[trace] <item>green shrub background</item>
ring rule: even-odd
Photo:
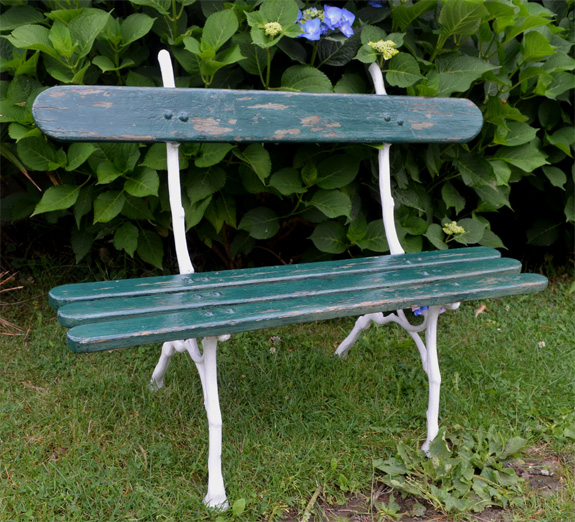
[[[407,251],[472,244],[523,249],[526,244],[564,253],[572,250],[575,213],[573,154],[575,138],[572,103],[575,84],[574,36],[574,0],[449,0],[391,1],[376,9],[365,2],[328,2],[354,12],[354,36],[325,35],[318,43],[295,37],[299,31],[295,20],[299,9],[323,4],[280,0],[221,2],[185,0],[133,0],[129,2],[65,0],[36,2],[1,1],[0,73],[2,180],[2,220],[25,229],[29,242],[51,230],[63,234],[60,247],[71,246],[77,263],[105,249],[115,256],[120,252],[156,267],[173,268],[169,239],[171,223],[167,193],[165,147],[161,144],[65,144],[46,139],[34,125],[31,109],[35,96],[50,85],[67,84],[161,86],[157,52],[165,47],[174,57],[177,86],[352,93],[373,93],[367,65],[381,59],[368,42],[393,39],[400,53],[382,64],[389,94],[470,98],[481,108],[486,122],[480,135],[467,145],[392,146],[391,152],[397,228]],[[199,268],[298,261],[386,252],[377,186],[376,149],[370,146],[186,144],[180,147],[190,247]],[[455,219],[466,233],[446,236],[442,225]],[[272,37],[264,33],[266,22],[279,22],[283,31]]]

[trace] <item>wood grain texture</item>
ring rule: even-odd
[[[536,274],[517,274],[513,275],[490,275],[456,281],[438,281],[427,284],[415,284],[406,287],[363,290],[334,294],[322,294],[311,297],[290,298],[288,304],[281,300],[239,304],[232,306],[215,306],[204,309],[196,309],[178,313],[170,313],[97,323],[91,323],[74,327],[68,331],[68,345],[74,352],[92,352],[188,338],[229,334],[290,324],[358,315],[375,312],[396,310],[416,304],[420,306],[514,295],[542,291],[547,287],[547,278]]]
[[[222,307],[267,301],[290,307],[290,299],[306,297],[312,299],[323,294],[331,294],[335,300],[338,294],[363,290],[386,289],[402,292],[406,286],[428,284],[440,281],[455,281],[489,275],[493,276],[498,275],[519,273],[521,268],[520,262],[512,259],[497,258],[486,260],[437,265],[423,268],[410,268],[406,266],[395,270],[371,273],[333,274],[320,277],[291,279],[289,276],[280,281],[252,283],[246,275],[243,285],[220,285],[197,290],[189,289],[185,291],[165,293],[135,297],[126,297],[83,301],[66,305],[58,310],[58,320],[64,327],[72,327],[80,324],[102,322],[136,316],[149,316],[198,309],[206,310],[212,307]]]
[[[500,258],[501,254],[497,250],[486,247],[466,247],[449,250],[412,253],[392,256],[388,255],[354,259],[234,270],[208,272],[185,275],[178,275],[64,285],[53,288],[49,294],[50,305],[56,309],[66,304],[88,300],[93,301],[115,297],[132,297],[184,291],[211,291],[238,285],[253,284],[267,284],[279,281],[319,278],[336,275],[366,274],[390,271],[405,268],[423,268],[441,265],[451,266],[465,262]]]
[[[266,91],[246,91],[211,89],[175,89],[135,87],[57,86],[42,92],[35,100],[32,111],[38,127],[47,135],[61,140],[82,141],[124,141],[147,142],[162,141],[243,142],[352,142],[370,143],[465,142],[476,136],[482,127],[482,114],[472,102],[466,99],[344,94],[325,94]]]

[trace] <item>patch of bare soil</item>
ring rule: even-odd
[[[350,497],[345,505],[331,505],[324,501],[320,496],[310,513],[299,515],[295,513],[288,513],[285,522],[383,522],[397,520],[401,522],[452,522],[453,518],[437,510],[423,500],[419,500],[413,497],[402,498],[398,493],[394,493],[394,500],[400,507],[395,518],[385,516],[384,512],[379,511],[378,506],[389,505],[392,493],[391,489],[383,484],[376,484],[371,498],[365,495],[357,495]],[[544,448],[531,448],[524,457],[522,461],[513,465],[514,469],[518,476],[525,480],[531,493],[542,496],[549,497],[561,489],[563,481],[561,474],[561,456],[547,454]],[[468,515],[470,521],[483,522],[509,522],[512,518],[509,509],[503,509],[496,507],[487,509],[480,513]]]

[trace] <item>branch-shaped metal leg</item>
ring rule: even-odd
[[[429,446],[437,434],[439,429],[438,422],[441,379],[437,351],[437,324],[439,315],[441,311],[441,306],[430,306],[427,315],[427,325],[425,335],[427,352],[426,363],[424,363],[424,369],[428,377],[429,389],[429,394],[427,416],[427,438],[421,449],[428,454]]]
[[[217,363],[216,358],[218,337],[207,337],[202,340],[203,353],[200,353],[196,339],[187,340],[185,345],[198,370],[203,390],[205,407],[207,414],[209,429],[208,481],[208,490],[203,502],[209,507],[224,510],[229,507],[225,490],[221,466],[222,432],[222,419],[219,400],[217,377]]]
[[[202,387],[209,428],[208,483],[208,491],[203,502],[209,507],[221,510],[227,509],[229,505],[226,495],[221,466],[222,430],[222,420],[219,399],[217,379],[217,364],[216,360],[217,342],[228,340],[230,336],[226,335],[218,337],[207,337],[202,340],[203,353],[199,348],[196,339],[189,339],[185,341],[175,341],[163,343],[162,352],[151,379],[150,387],[155,390],[162,388],[164,384],[164,376],[174,353],[187,351],[197,367]]]
[[[353,329],[344,341],[340,344],[335,353],[340,356],[344,357],[363,331],[370,327],[372,323],[383,324],[394,322],[400,325],[408,332],[415,342],[420,354],[423,368],[428,377],[429,387],[429,398],[427,414],[427,438],[421,449],[428,453],[429,445],[438,433],[438,423],[441,377],[439,367],[437,351],[437,324],[440,313],[446,308],[453,310],[459,307],[459,302],[442,306],[434,305],[424,312],[424,322],[419,325],[412,325],[407,318],[402,310],[386,315],[382,313],[367,314],[358,318]],[[425,342],[421,339],[419,332],[425,331]]]

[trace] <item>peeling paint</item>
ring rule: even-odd
[[[288,135],[297,135],[301,133],[301,130],[297,128],[293,128],[291,129],[279,129],[274,132],[274,136],[279,137],[284,137]]]
[[[235,129],[229,127],[225,127],[220,125],[220,120],[211,117],[207,118],[202,118],[196,117],[191,120],[195,131],[209,135],[218,135],[231,132]]]
[[[259,104],[246,107],[249,109],[261,109],[280,110],[284,110],[289,108],[289,106],[287,105],[276,103],[268,103],[266,104]]]
[[[103,102],[97,102],[92,105],[95,107],[100,107],[109,109],[113,108],[113,103],[111,102],[107,102],[101,101]]]
[[[434,127],[434,123],[430,122],[421,122],[419,123],[413,123],[411,126],[412,129],[419,130],[426,129]]]

